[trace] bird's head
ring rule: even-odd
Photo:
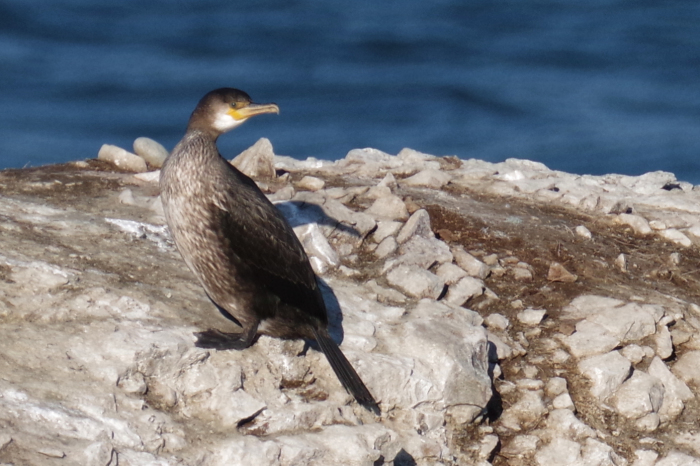
[[[238,126],[253,116],[266,113],[279,113],[279,107],[274,104],[255,104],[247,93],[233,88],[220,88],[207,93],[200,101],[192,114],[187,130],[196,129],[211,133],[216,136],[223,134]]]

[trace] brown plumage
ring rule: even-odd
[[[327,312],[316,278],[303,248],[289,224],[252,181],[225,160],[218,152],[216,141],[219,136],[244,122],[249,117],[264,113],[279,113],[275,104],[254,105],[247,93],[234,89],[216,89],[204,96],[192,114],[185,135],[162,166],[160,182],[162,200],[168,225],[175,243],[183,258],[200,282],[211,300],[222,313],[242,327],[242,333],[228,334],[213,330],[198,333],[197,347],[240,350],[250,346],[258,333],[286,339],[302,338],[316,340],[342,384],[364,407],[379,414],[377,403],[334,341],[329,337]]]

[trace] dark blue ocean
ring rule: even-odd
[[[323,1],[299,0],[226,1],[0,0],[0,168],[40,165],[95,157],[100,146],[105,142],[130,148],[134,138],[148,135],[171,149],[182,135],[188,118],[199,98],[214,87],[239,87],[259,102],[276,102],[282,114],[258,117],[220,140],[221,152],[231,157],[263,136],[270,138],[278,155],[340,159],[352,148],[373,147],[394,154],[405,146],[432,154],[500,161],[512,157],[541,161],[551,168],[582,174],[618,173],[635,175],[654,170],[673,171],[679,179],[700,184],[700,3],[695,0],[633,1],[575,0],[501,1],[481,0]]]

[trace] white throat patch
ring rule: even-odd
[[[220,112],[216,114],[216,118],[213,123],[214,128],[219,131],[223,133],[229,131],[243,123],[246,120],[235,120],[232,116],[224,112]]]

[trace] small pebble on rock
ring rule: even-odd
[[[563,393],[555,397],[552,401],[552,406],[556,409],[564,409],[575,410],[574,404],[572,399],[568,392],[567,393]]]
[[[615,266],[621,271],[623,272],[627,272],[627,259],[625,254],[621,253],[617,257],[614,262]]]
[[[404,293],[415,298],[422,298],[426,297],[436,299],[441,295],[444,288],[444,281],[436,275],[420,267],[408,265],[400,265],[390,270],[387,276],[387,281]]]
[[[306,175],[300,181],[296,183],[296,187],[301,190],[313,191],[317,191],[323,189],[326,183],[321,179],[316,177]]]
[[[405,242],[415,235],[417,235],[429,239],[435,238],[431,228],[429,213],[425,209],[420,209],[415,211],[406,222],[397,235],[397,240],[400,244]]]
[[[556,282],[572,283],[576,281],[578,277],[570,272],[561,264],[557,262],[552,262],[550,265],[547,278],[549,281]]]
[[[444,263],[439,265],[435,272],[436,274],[444,280],[447,285],[452,285],[456,283],[461,279],[467,276],[467,273],[463,269],[456,265],[452,263]]]
[[[555,397],[563,393],[567,392],[567,382],[565,378],[561,377],[553,377],[547,382],[545,390],[547,396],[551,397]]]
[[[403,200],[397,196],[391,195],[376,200],[369,208],[365,210],[365,213],[375,217],[379,220],[407,220],[409,216],[406,206]]]
[[[526,268],[515,267],[510,270],[514,279],[520,281],[532,281],[533,275],[531,271]]]
[[[691,247],[693,243],[685,234],[680,231],[676,229],[667,229],[659,232],[660,236],[676,244],[686,247]]]
[[[401,180],[401,185],[412,186],[420,186],[435,189],[441,188],[450,181],[451,177],[449,173],[437,170],[429,169],[419,172],[411,177]]]
[[[98,159],[109,162],[121,169],[133,172],[147,172],[146,160],[121,148],[113,145],[104,144],[100,149],[98,155]]]
[[[488,277],[490,270],[489,266],[479,260],[472,255],[465,251],[463,247],[459,246],[454,246],[452,251],[456,264],[466,271],[468,275],[482,279],[484,279]]]
[[[488,255],[485,255],[482,259],[482,260],[485,264],[490,266],[494,266],[498,265],[498,255],[496,254],[492,254]]]
[[[591,239],[592,235],[589,229],[582,225],[580,225],[575,228],[575,231],[576,235],[582,238],[587,239]]]
[[[242,152],[231,161],[231,164],[246,175],[256,180],[273,180],[277,178],[274,162],[275,156],[271,142],[266,138],[260,138],[255,144]]]
[[[376,257],[380,258],[384,258],[396,251],[398,247],[397,243],[393,236],[388,236],[379,244],[373,252]]]
[[[616,391],[628,377],[631,369],[631,363],[617,351],[613,351],[608,353],[591,357],[579,362],[578,367],[580,372],[591,381],[591,394],[602,401]]]
[[[501,314],[494,313],[487,316],[484,320],[484,324],[490,329],[503,330],[507,329],[509,325],[509,322],[507,318]]]
[[[449,286],[445,299],[449,303],[459,306],[466,304],[472,298],[480,296],[484,293],[485,287],[482,280],[472,277],[467,276],[462,278],[456,283]],[[439,273],[436,275],[440,276]]]
[[[378,221],[376,229],[372,235],[372,238],[375,242],[380,243],[387,237],[396,234],[404,223],[396,221]]]
[[[169,154],[169,153],[165,147],[156,141],[146,137],[139,137],[134,141],[133,146],[134,152],[141,157],[151,166],[157,168],[161,168],[163,163]]]
[[[633,344],[629,344],[620,350],[620,353],[626,358],[633,364],[637,364],[643,360],[645,356],[645,352],[639,345]]]
[[[524,325],[529,326],[536,326],[540,324],[546,313],[545,309],[539,309],[527,308],[517,314],[518,321]],[[511,303],[512,307],[515,303]],[[522,305],[522,302],[519,304]]]
[[[652,230],[650,226],[648,221],[644,218],[638,215],[633,214],[621,213],[614,220],[615,223],[626,225],[632,228],[633,231],[638,235],[647,235],[652,233]]]

